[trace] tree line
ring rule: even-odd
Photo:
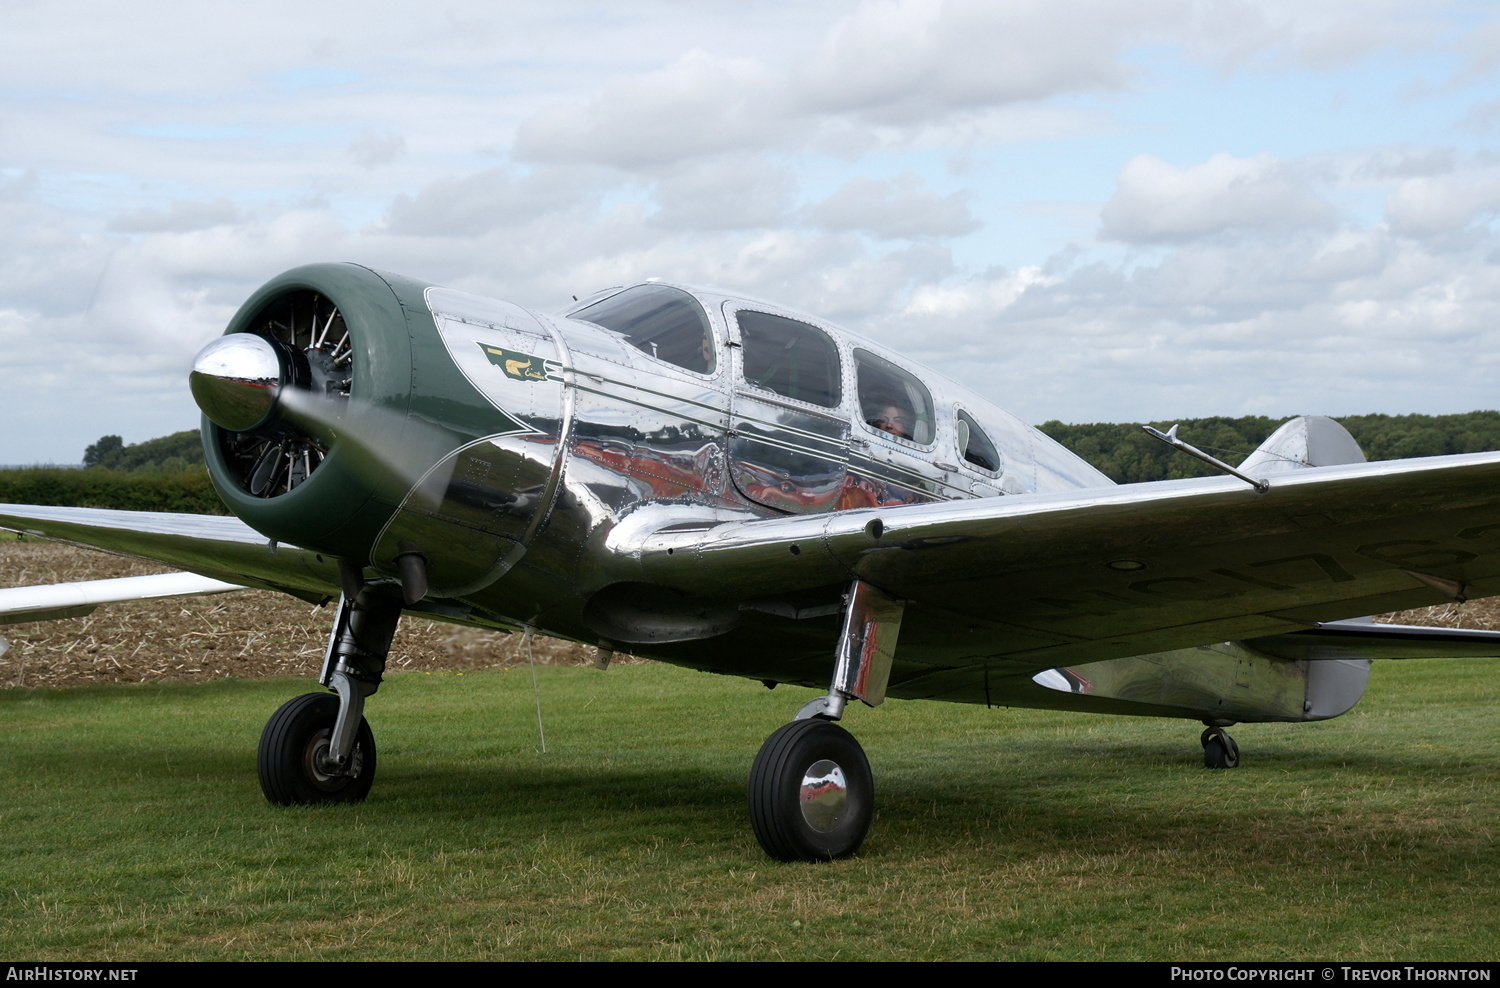
[[[198,431],[189,430],[127,446],[118,435],[107,435],[85,449],[82,469],[50,466],[29,467],[0,470],[0,502],[133,510],[218,514],[228,513],[209,480]]]
[[[187,430],[166,436],[126,446],[119,435],[107,435],[86,448],[82,461],[84,466],[129,471],[181,472],[206,466],[198,430]]]
[[[209,481],[198,432],[189,430],[135,444],[124,444],[120,436],[106,435],[85,450],[84,469],[37,467],[0,470],[0,502],[217,514],[228,513]],[[1362,415],[1339,418],[1372,461],[1500,449],[1500,411],[1480,411],[1449,415]],[[1069,424],[1049,420],[1038,428],[1121,484],[1212,475],[1213,468],[1148,436],[1138,424]],[[1184,419],[1149,423],[1164,431],[1176,423],[1182,439],[1236,465],[1286,420],[1259,416]]]
[[[1355,415],[1336,418],[1345,426],[1371,461],[1500,450],[1500,411],[1477,411],[1450,415]],[[1175,450],[1145,433],[1139,424],[1069,424],[1049,420],[1037,428],[1121,484],[1211,475],[1216,472],[1211,466]],[[1185,419],[1148,423],[1164,431],[1177,424],[1180,438],[1235,466],[1255,449],[1286,419],[1256,416]]]

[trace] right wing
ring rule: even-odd
[[[830,603],[856,577],[906,602],[897,661],[903,675],[952,674],[976,690],[986,675],[1031,676],[1041,669],[1296,632],[1329,622],[1500,592],[1500,452],[1307,468],[1276,476],[1264,495],[1233,478],[1220,477],[850,511],[828,515],[683,525],[663,510],[660,526],[629,518],[609,537],[610,547],[632,564],[640,582],[708,600],[782,600]]]

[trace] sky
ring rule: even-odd
[[[300,263],[347,260],[550,312],[596,289],[652,277],[763,297],[823,317],[893,346],[1032,422],[1154,421],[1210,415],[1448,413],[1500,407],[1500,7],[1491,0],[834,0],[822,2],[675,0],[417,3],[258,0],[254,3],[0,1],[0,464],[73,463],[105,433],[136,442],[197,425],[185,378],[190,360],[262,282]]]

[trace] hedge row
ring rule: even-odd
[[[0,503],[32,504],[205,514],[229,514],[210,482],[206,470],[199,468],[176,472],[121,471],[104,468],[71,469],[54,467],[29,467],[0,471]]]

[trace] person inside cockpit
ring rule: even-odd
[[[876,413],[867,420],[871,426],[903,439],[912,440],[912,414],[904,406],[892,401],[881,401],[874,404]]]

